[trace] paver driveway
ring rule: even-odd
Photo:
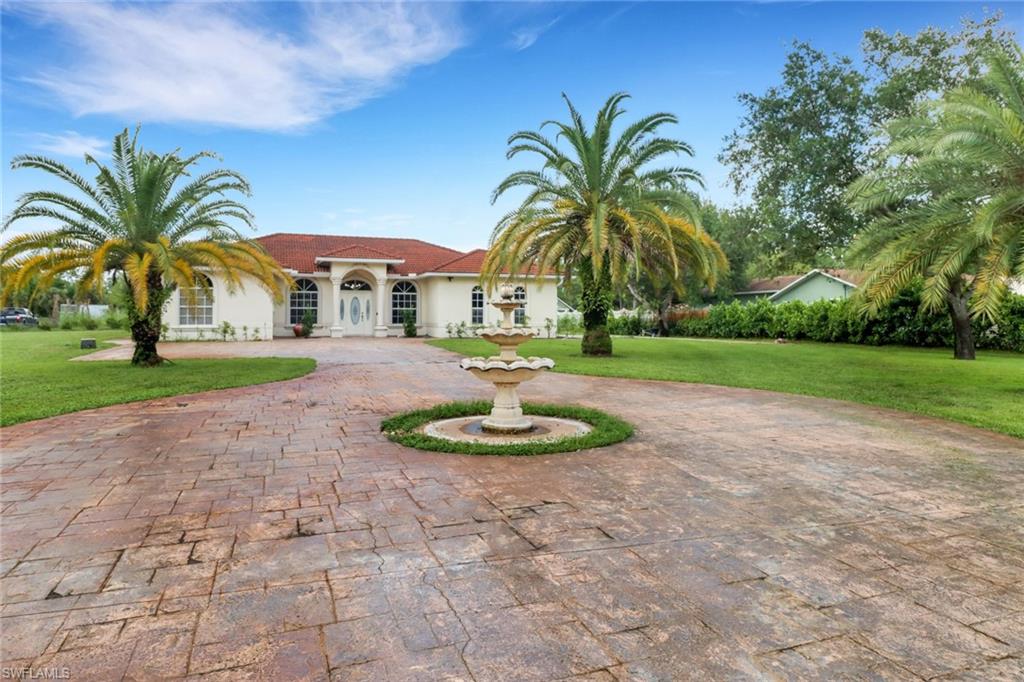
[[[922,678],[1020,679],[1024,672],[1024,450],[1020,441],[942,422],[829,401],[730,388],[550,375],[525,386],[527,398],[571,401],[619,413],[639,426],[635,439],[598,451],[520,459],[428,454],[390,444],[377,433],[382,415],[446,399],[488,395],[487,386],[457,370],[454,356],[417,342],[349,339],[215,347],[240,352],[316,355],[322,364],[313,375],[290,382],[112,407],[3,429],[3,664],[69,670],[73,679],[180,677],[291,679],[587,679]]]

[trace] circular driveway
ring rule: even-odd
[[[221,354],[302,355],[319,359],[315,373],[292,381],[97,409],[2,429],[2,665],[68,669],[73,679],[180,677],[274,679],[516,680],[921,678],[1018,679],[1024,676],[1024,446],[1019,440],[941,421],[835,401],[723,387],[549,374],[522,387],[524,399],[571,402],[612,412],[636,424],[637,436],[603,450],[529,458],[470,457],[414,451],[388,442],[377,430],[382,416],[446,400],[488,396],[491,388],[460,370],[455,356],[412,339],[311,339],[242,344],[172,344],[162,350],[173,356]]]

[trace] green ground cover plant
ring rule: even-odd
[[[445,403],[426,409],[403,413],[384,420],[381,425],[381,430],[391,440],[407,446],[425,450],[475,455],[490,455],[523,456],[559,453],[601,447],[622,441],[633,435],[633,427],[622,420],[597,410],[575,406],[529,403],[523,403],[524,414],[567,418],[585,422],[595,427],[589,434],[551,441],[536,441],[531,443],[497,444],[457,442],[429,436],[415,430],[430,421],[476,415],[488,414],[492,406],[489,401],[466,401]]]

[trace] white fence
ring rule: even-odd
[[[59,314],[63,316],[67,314],[72,314],[87,315],[90,317],[96,318],[105,316],[109,308],[109,305],[91,304],[60,304]]]

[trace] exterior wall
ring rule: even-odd
[[[447,337],[447,325],[463,323],[471,329],[471,293],[479,281],[475,275],[431,276],[422,278],[378,278],[384,276],[383,266],[373,267],[333,263],[331,273],[295,275],[295,279],[310,279],[318,285],[318,316],[313,336],[328,336],[332,334],[340,282],[353,278],[361,279],[369,283],[373,289],[376,323],[375,335],[402,336],[402,324],[391,324],[391,297],[393,285],[406,279],[417,286],[417,329],[419,334],[434,337]],[[259,329],[260,339],[293,336],[288,296],[281,304],[275,304],[269,294],[253,282],[231,296],[218,278],[211,278],[214,283],[214,324],[202,327],[182,327],[172,324],[170,338],[199,338],[200,328],[204,339],[217,338],[216,329],[225,319],[235,327],[238,338],[242,339],[242,327],[247,326],[250,331]],[[512,283],[527,289],[526,309],[527,325],[536,328],[544,336],[545,319],[557,323],[557,287],[554,278],[540,282],[531,279]],[[484,326],[496,325],[500,320],[500,313],[488,303],[494,296],[485,294]],[[169,303],[164,318],[170,322],[177,322],[179,313],[179,297],[176,293]],[[383,293],[378,293],[383,282]]]
[[[331,309],[332,297],[331,282],[327,273],[318,273],[310,275],[294,275],[295,280],[308,279],[316,283],[318,287],[318,302],[317,321],[314,327],[313,336],[328,336],[331,322]],[[284,303],[274,306],[273,319],[273,336],[294,336],[290,319],[290,297],[286,296]]]
[[[849,298],[854,292],[855,288],[816,272],[816,274],[773,299],[773,303],[780,303],[797,300],[809,303],[824,299],[828,300]]]
[[[473,288],[480,284],[477,276],[452,276],[450,280],[445,276],[432,276],[420,281],[421,299],[425,299],[425,307],[421,304],[419,327],[423,334],[434,337],[448,337],[448,324],[464,323],[471,328],[471,296]],[[531,279],[511,283],[516,286],[524,286],[527,292],[526,305],[527,326],[543,330],[546,319],[550,319],[554,325],[557,321],[557,287],[554,279],[541,282]],[[488,303],[495,297],[493,293],[488,297],[485,287],[484,326],[496,325],[500,320],[500,312]],[[400,325],[395,332],[402,333]]]
[[[748,303],[756,301],[763,298],[768,298],[776,292],[774,291],[765,291],[767,292],[749,293],[741,293],[735,294],[734,298],[742,303]]]
[[[205,339],[220,338],[218,328],[226,321],[233,326],[238,340],[258,338],[263,341],[272,338],[274,321],[274,300],[253,278],[241,276],[242,286],[232,293],[228,291],[225,281],[219,277],[211,275],[213,300],[213,323],[209,325],[180,325],[181,291],[175,291],[166,304],[163,313],[163,319],[167,327],[167,336],[170,340]]]

